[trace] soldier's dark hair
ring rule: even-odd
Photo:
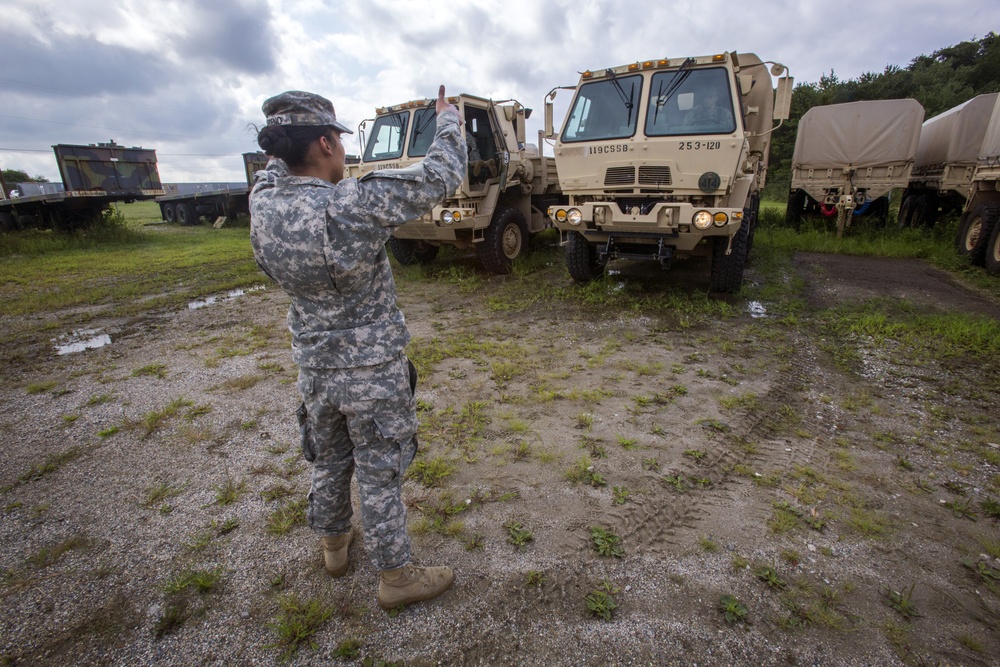
[[[289,126],[269,125],[262,128],[258,133],[257,142],[261,149],[270,156],[282,159],[290,168],[304,167],[306,158],[310,145],[321,137],[330,135],[335,129],[331,126]]]

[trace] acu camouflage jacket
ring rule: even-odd
[[[410,339],[402,313],[397,306],[395,285],[384,245],[395,228],[428,212],[459,186],[466,168],[466,144],[456,113],[446,112],[438,116],[436,134],[425,158],[420,163],[403,169],[372,172],[359,179],[347,178],[334,185],[322,179],[291,176],[282,160],[271,160],[265,170],[256,173],[250,200],[252,246],[258,266],[290,295],[288,323],[292,336],[293,358],[297,366],[311,368],[350,368],[380,364],[398,356]]]

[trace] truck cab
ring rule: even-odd
[[[433,260],[442,244],[463,248],[476,247],[484,266],[495,273],[508,273],[514,260],[525,250],[528,236],[548,227],[546,209],[557,189],[555,168],[551,158],[540,158],[537,148],[525,143],[524,122],[531,111],[515,100],[498,102],[468,94],[449,97],[463,118],[469,164],[461,184],[443,203],[421,218],[407,222],[396,230],[389,244],[394,256],[402,264],[425,263]],[[379,170],[405,168],[425,158],[435,133],[436,117],[434,99],[420,99],[377,109],[375,119],[363,121],[359,134],[363,147],[358,173],[362,175]]]
[[[546,109],[546,134],[555,138],[554,153],[563,194],[568,196],[568,205],[549,208],[549,217],[560,232],[570,276],[581,282],[600,276],[608,260],[619,258],[656,260],[666,269],[678,257],[703,255],[713,258],[713,289],[733,292],[742,281],[742,267],[756,221],[758,192],[764,185],[773,119],[787,118],[793,80],[784,76],[779,84],[780,102],[776,110],[771,76],[785,73],[783,65],[774,64],[771,70],[753,54],[726,53],[708,56],[652,60],[582,73],[559,136],[551,128],[552,91]]]

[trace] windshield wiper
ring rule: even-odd
[[[628,118],[627,122],[630,127],[631,125],[631,115],[634,105],[633,101],[635,85],[633,81],[629,95],[626,95],[621,85],[617,80],[617,76],[610,68],[607,72],[610,78],[610,80],[614,85],[620,96],[625,106],[628,110]]]
[[[413,136],[413,141],[426,129],[429,124],[431,120],[436,118],[436,112],[426,114],[423,122],[414,129]]]
[[[654,125],[660,107],[665,105],[668,100],[676,93],[679,88],[688,77],[695,62],[694,58],[689,57],[685,60],[671,79],[665,92],[663,90],[663,80],[661,79],[659,88],[656,97],[654,116]]]

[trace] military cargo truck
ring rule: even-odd
[[[230,220],[241,214],[249,215],[248,195],[253,183],[253,174],[257,171],[265,168],[269,158],[262,152],[243,153],[245,183],[217,183],[179,184],[167,187],[165,195],[157,198],[161,213],[162,219],[170,223],[176,222],[185,225],[196,224],[202,215],[210,218],[223,217]]]
[[[964,208],[971,188],[979,154],[998,94],[992,93],[977,96],[924,122],[921,129],[915,161],[908,185],[902,196],[898,218],[899,227],[915,227],[923,225],[933,225],[942,214],[961,212]]]
[[[601,275],[608,261],[616,258],[658,261],[666,269],[674,259],[692,256],[709,259],[711,290],[732,293],[740,288],[757,221],[760,193],[765,181],[773,123],[788,118],[793,81],[782,64],[762,62],[755,54],[726,53],[707,56],[651,60],[582,73],[554,148],[560,186],[569,204],[549,207],[549,217],[560,232],[567,268],[574,281],[586,282]],[[552,101],[559,89],[552,90],[546,99],[546,136],[555,137],[552,122]],[[777,102],[771,76],[778,77]]]
[[[548,227],[547,206],[562,201],[559,191],[555,162],[525,140],[525,122],[531,111],[515,100],[496,101],[468,94],[448,97],[465,120],[464,128],[469,154],[469,166],[460,186],[445,202],[420,219],[410,221],[396,229],[388,244],[396,260],[405,265],[432,262],[442,245],[476,249],[481,263],[487,270],[500,274],[509,273],[515,260],[525,251],[530,236]],[[375,118],[362,122],[358,135],[364,146],[358,173],[362,175],[376,170],[405,168],[423,159],[433,138],[436,125],[435,100],[420,99],[377,109]]]
[[[836,218],[837,237],[841,237],[856,215],[873,215],[884,223],[889,209],[888,194],[895,188],[905,188],[909,184],[917,149],[925,109],[913,98],[857,102],[820,106],[809,109],[799,121],[792,161],[791,189],[786,214],[788,223],[797,228],[804,213],[818,212],[826,218]]]
[[[126,148],[112,142],[87,145],[69,145],[61,144],[53,146],[63,185],[62,192],[48,192],[0,200],[0,229],[16,229],[31,226],[43,226],[55,228],[70,228],[86,224],[109,207],[110,203],[150,199],[163,194],[154,150],[137,147]]]
[[[983,265],[991,275],[1000,275],[1000,95],[994,104],[982,144],[979,150],[976,168],[972,177],[971,189],[962,214],[956,239],[956,247],[961,254],[968,255],[974,265]]]

